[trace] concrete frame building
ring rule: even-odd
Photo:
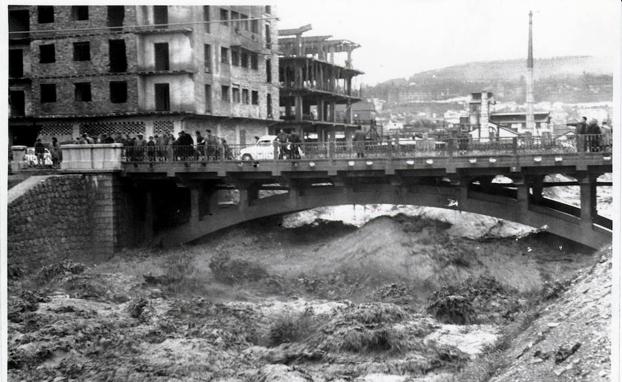
[[[47,142],[54,136],[60,141],[69,140],[84,132],[95,135],[115,132],[150,135],[184,130],[190,133],[207,129],[233,143],[253,142],[256,135],[267,134],[269,125],[279,121],[279,100],[277,38],[277,23],[270,6],[9,6],[10,101],[9,144],[32,144],[37,135]]]
[[[311,26],[307,25],[299,28],[279,31],[279,50],[281,54],[279,59],[280,104],[283,123],[274,127],[273,132],[281,128],[287,131],[295,130],[305,140],[325,141],[338,138],[349,138],[354,130],[361,129],[359,125],[353,124],[351,105],[360,101],[360,89],[354,89],[353,78],[364,73],[353,68],[352,59],[352,52],[361,46],[351,41],[340,39],[331,39],[332,36],[301,36],[305,32],[311,30]],[[336,64],[335,54],[346,53],[345,65]],[[337,105],[345,105],[346,111],[343,119],[338,119]]]

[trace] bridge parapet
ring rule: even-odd
[[[111,144],[69,144],[61,146],[63,158],[61,165],[61,170],[87,172],[118,171],[122,170],[123,144],[117,143]]]

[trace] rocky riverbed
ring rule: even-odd
[[[106,263],[85,265],[68,260],[33,271],[10,267],[9,298],[9,379],[16,381],[442,381],[478,381],[496,374],[502,380],[512,380],[510,354],[525,347],[537,334],[527,334],[534,323],[548,325],[537,320],[544,308],[569,298],[574,283],[592,276],[588,273],[603,267],[603,255],[540,232],[474,215],[453,220],[432,213],[409,216],[397,211],[394,217],[373,216],[357,225],[308,217],[312,213],[248,223],[211,236],[193,246],[168,251],[136,250],[123,252]],[[574,345],[554,341],[541,350],[554,355],[541,363],[561,368],[554,363],[556,347]],[[610,365],[603,362],[588,375],[598,375]],[[520,360],[530,363],[533,345]],[[514,346],[507,338],[520,338]]]

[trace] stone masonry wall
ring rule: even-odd
[[[111,257],[115,251],[122,247],[133,245],[136,241],[132,227],[133,220],[131,200],[120,191],[120,181],[115,174],[98,174],[96,175],[66,175],[50,178],[28,191],[8,206],[8,262],[26,269],[33,269],[43,265],[66,259],[89,263],[101,261]]]

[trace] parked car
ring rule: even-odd
[[[28,165],[33,166],[38,164],[37,158],[35,152],[35,148],[33,147],[29,147],[26,149],[26,153],[24,157],[24,160]],[[52,156],[50,152],[47,148],[45,148],[44,155],[44,164],[47,165],[53,165]]]
[[[274,159],[274,143],[278,137],[275,135],[265,135],[260,137],[255,144],[247,147],[240,150],[239,159],[247,161],[252,160],[263,160],[267,159],[270,160]]]

